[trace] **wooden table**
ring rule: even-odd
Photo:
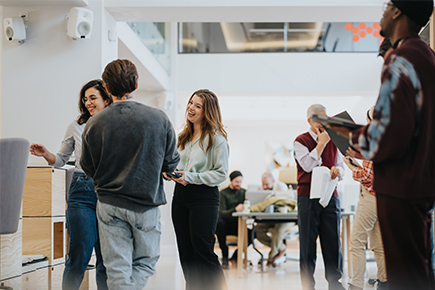
[[[237,276],[242,278],[242,269],[246,269],[248,260],[247,257],[247,219],[255,219],[256,221],[279,222],[297,222],[298,218],[298,213],[295,211],[285,213],[275,213],[253,212],[246,213],[240,212],[236,212],[232,214],[234,217],[238,217],[238,246],[237,267]],[[342,226],[342,239],[341,243],[344,256],[345,250],[344,246],[346,243],[346,247],[348,262],[348,272],[351,277],[351,261],[349,249],[351,226],[350,217],[354,215],[354,212],[341,212]]]

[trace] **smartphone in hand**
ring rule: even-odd
[[[174,172],[166,172],[166,175],[173,178],[178,178],[182,176],[181,174]]]

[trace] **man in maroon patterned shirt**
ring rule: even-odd
[[[435,196],[435,91],[435,53],[418,35],[421,28],[428,22],[434,7],[433,0],[415,1],[392,0],[386,4],[381,24],[381,34],[391,39],[394,49],[386,59],[382,73],[382,82],[378,99],[375,107],[373,121],[368,125],[352,132],[342,127],[333,127],[337,132],[349,136],[354,147],[359,150],[366,159],[371,159],[374,164],[374,189],[376,193],[379,219],[384,248],[389,289],[397,290],[408,289],[435,289],[434,273],[432,268],[430,231],[431,223],[431,210],[434,206]]]
[[[315,167],[324,166],[330,169],[331,179],[342,178],[344,173],[343,156],[330,139],[328,133],[323,129],[322,125],[312,120],[313,114],[326,114],[326,108],[318,103],[309,107],[307,111],[307,119],[311,129],[295,139],[294,146],[298,177],[297,193],[298,211],[298,221],[300,245],[300,273],[303,290],[311,290],[315,289],[314,273],[316,264],[317,247],[316,242],[320,237],[322,253],[325,267],[325,277],[328,282],[330,290],[345,290],[339,280],[342,276],[342,254],[340,244],[340,204],[336,188],[326,208],[319,203],[319,199],[311,199],[310,196],[312,172]]]

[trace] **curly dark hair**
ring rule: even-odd
[[[112,98],[107,92],[103,85],[103,84],[102,80],[98,79],[94,80],[92,80],[85,84],[82,88],[80,92],[79,103],[79,109],[81,114],[77,120],[77,123],[80,125],[86,123],[91,116],[83,100],[85,96],[85,92],[89,89],[94,87],[95,88],[100,92],[100,94],[104,101],[108,101],[108,105],[109,105],[113,102]]]

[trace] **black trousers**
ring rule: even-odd
[[[219,219],[218,222],[217,226],[216,233],[218,239],[219,245],[222,251],[222,257],[224,258],[228,258],[228,247],[226,244],[226,236],[229,235],[233,235],[238,236],[238,218],[233,218],[229,219]],[[252,230],[248,229],[248,247],[252,242]],[[234,255],[233,253],[233,257],[235,257]],[[237,253],[236,251],[235,254]]]
[[[434,198],[425,198],[413,200],[407,200],[390,197],[377,193],[377,208],[382,238],[384,246],[388,285],[389,289],[395,290],[430,289],[435,289],[434,274],[432,264],[431,231],[431,210],[434,205]]]
[[[225,280],[223,272],[217,256],[214,252],[215,236],[219,207],[219,192],[217,187],[209,187],[205,185],[195,185],[189,184],[184,186],[177,183],[174,193],[172,205],[172,219],[176,235],[180,261],[186,282],[186,289],[191,290],[214,289],[222,289],[225,284]]]
[[[300,245],[300,271],[302,286],[304,290],[313,290],[315,286],[314,274],[316,262],[317,245],[316,241],[318,237],[320,238],[321,248],[324,261],[325,271],[325,277],[329,284],[329,289],[344,289],[338,280],[342,277],[342,254],[340,242],[340,221],[341,217],[340,210],[340,205],[338,197],[332,197],[327,207],[320,205],[318,199],[310,199],[309,196],[298,196],[298,221]]]

